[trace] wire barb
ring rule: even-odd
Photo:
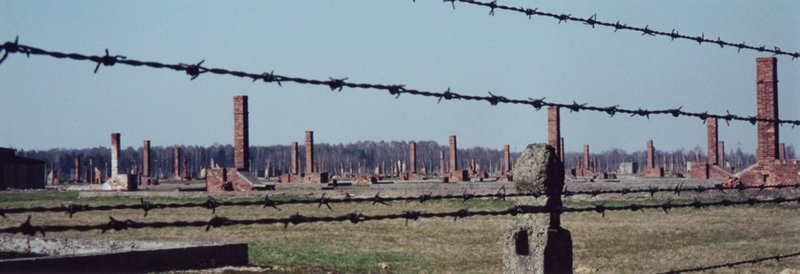
[[[800,57],[800,52],[793,52],[785,51],[776,46],[769,47],[765,46],[755,47],[744,42],[738,43],[728,42],[719,37],[714,40],[706,38],[704,33],[698,36],[681,35],[679,31],[673,29],[669,32],[661,31],[650,29],[648,24],[644,27],[631,26],[622,23],[618,20],[614,23],[597,20],[596,13],[591,16],[586,18],[574,17],[570,14],[560,13],[541,12],[537,9],[533,9],[524,7],[515,7],[500,5],[494,0],[490,2],[483,2],[475,0],[443,0],[450,3],[455,10],[455,1],[487,8],[490,10],[489,14],[494,15],[494,10],[502,10],[516,12],[528,17],[529,21],[534,15],[542,17],[548,17],[557,20],[558,24],[569,22],[569,21],[580,22],[593,28],[598,25],[614,29],[614,33],[620,30],[624,30],[641,33],[642,36],[659,36],[668,37],[672,41],[679,39],[697,42],[700,46],[704,43],[717,45],[721,48],[728,46],[736,47],[738,52],[745,49],[761,52],[766,52],[771,53],[776,56],[780,55],[792,57],[793,60]]]

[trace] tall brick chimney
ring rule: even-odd
[[[718,147],[717,149],[718,141],[718,129],[717,118],[711,117],[706,118],[707,130],[707,150],[708,156],[707,163],[710,165],[719,165],[718,152]]]
[[[718,158],[719,156],[718,162],[719,166],[724,167],[726,166],[725,153],[725,146],[724,141],[719,141],[718,144]]]
[[[151,163],[150,152],[150,140],[144,140],[143,145],[143,176],[148,177],[152,176],[151,175],[150,170]]]
[[[439,162],[440,174],[438,174],[444,176],[447,172],[446,169],[445,154],[445,153],[442,149],[439,154]]]
[[[780,143],[779,148],[779,159],[782,160],[786,160],[786,152],[785,145],[784,143]]]
[[[111,176],[116,178],[116,175],[120,174],[120,167],[119,163],[120,157],[120,141],[121,137],[120,133],[112,133],[111,136]]]
[[[307,176],[314,173],[314,150],[313,131],[306,131],[305,134],[305,173]]]
[[[75,164],[74,171],[74,175],[73,179],[76,181],[80,181],[81,175],[81,171],[80,173],[81,167],[80,160],[80,156],[76,156],[74,159],[74,166]]]
[[[450,163],[450,171],[453,172],[457,170],[458,170],[457,153],[457,142],[456,135],[452,135],[450,136],[449,137],[449,149],[450,155],[449,153]]]
[[[757,117],[763,119],[778,119],[778,99],[777,76],[777,59],[773,57],[756,58],[757,94]],[[778,158],[779,136],[779,128],[777,123],[771,122],[758,121],[758,144],[756,156],[757,163],[761,163]]]
[[[416,162],[416,143],[412,140],[409,144],[409,161],[408,172],[411,174],[415,174],[417,173]]]
[[[174,149],[174,166],[173,177],[176,178],[180,178],[181,176],[180,169],[181,171],[181,152],[180,147],[176,146]]]
[[[554,148],[559,155],[559,156],[563,155],[563,151],[561,151],[562,145],[561,147],[560,124],[560,116],[558,107],[548,107],[548,144]]]
[[[561,137],[559,143],[560,147],[558,151],[559,157],[561,162],[564,163],[564,152],[565,142],[563,137]]]
[[[503,148],[503,168],[502,173],[505,174],[509,172],[510,172],[511,168],[510,151],[510,145],[506,144]]]
[[[654,169],[655,167],[655,155],[653,143],[652,139],[647,141],[647,154],[646,158],[647,164],[647,169]]]
[[[589,155],[589,146],[588,144],[584,144],[583,151],[582,165],[582,169],[587,170],[591,170],[590,160]]]
[[[291,150],[290,154],[291,160],[291,165],[290,174],[294,175],[298,175],[299,174],[299,170],[298,143],[296,142],[292,142],[291,145]]]
[[[243,171],[248,171],[250,167],[249,154],[249,130],[248,107],[248,96],[235,96],[234,99],[234,166],[236,170]]]

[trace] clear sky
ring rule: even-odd
[[[195,63],[204,59],[206,66],[320,79],[348,77],[357,82],[400,84],[419,89],[441,91],[450,88],[462,94],[485,95],[490,92],[512,98],[545,98],[554,102],[659,109],[681,106],[688,111],[755,115],[755,58],[766,54],[656,37],[569,22],[497,11],[490,17],[486,8],[456,3],[456,10],[439,0],[286,1],[0,1],[0,42],[10,41],[19,34],[21,43],[50,50],[102,55],[103,50],[137,59],[176,63]],[[546,142],[546,112],[523,106],[491,106],[484,102],[437,102],[433,98],[404,95],[397,99],[384,92],[345,89],[341,94],[322,87],[292,84],[276,85],[225,76],[205,74],[192,81],[184,73],[125,66],[103,67],[93,75],[94,64],[35,56],[11,55],[0,67],[0,146],[26,149],[108,147],[111,132],[121,132],[123,146],[139,147],[146,138],[154,145],[203,145],[232,143],[232,96],[249,95],[251,145],[271,145],[302,141],[304,130],[314,130],[316,142],[347,143],[362,140],[433,140],[446,144],[448,135],[457,134],[461,147],[482,146],[499,148],[508,143],[517,152],[530,142]],[[776,46],[791,52],[800,50],[800,1],[500,1],[504,5],[536,7],[541,11],[587,17],[597,13],[597,19],[689,34],[757,45]],[[567,151],[578,151],[588,143],[594,152],[616,147],[631,151],[644,149],[648,138],[660,149],[706,147],[706,129],[699,119],[656,116],[649,119],[562,110],[562,129]],[[778,56],[780,116],[785,119],[800,119],[800,61]],[[729,149],[755,150],[756,127],[744,122],[720,123],[720,137]],[[781,127],[780,141],[800,147],[800,128]]]

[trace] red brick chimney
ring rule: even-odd
[[[715,165],[719,164],[718,153],[718,129],[717,118],[710,117],[706,119],[707,129],[707,148],[708,152],[707,163],[710,165]]]
[[[757,117],[763,119],[778,119],[777,59],[773,57],[762,57],[756,59],[757,91]],[[757,163],[761,163],[778,158],[779,130],[777,123],[771,122],[758,121],[758,144],[756,156]]]
[[[249,130],[248,107],[248,96],[234,96],[234,161],[235,169],[241,171],[249,171],[250,164],[249,159]]]

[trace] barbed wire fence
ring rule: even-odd
[[[658,203],[639,204],[634,202],[627,205],[611,205],[597,204],[593,206],[581,207],[549,206],[514,206],[505,210],[471,211],[467,208],[463,208],[456,211],[441,212],[405,211],[400,213],[381,215],[365,215],[357,212],[338,216],[304,216],[298,212],[286,218],[266,218],[242,220],[216,216],[207,221],[144,222],[137,222],[129,219],[121,221],[109,216],[110,221],[105,224],[83,225],[76,225],[34,226],[31,222],[32,216],[28,215],[27,220],[19,226],[0,229],[0,233],[19,233],[33,236],[38,232],[44,235],[49,232],[79,231],[83,232],[95,230],[99,230],[103,233],[110,230],[121,230],[146,228],[189,227],[205,227],[207,232],[211,227],[220,227],[237,225],[274,224],[283,224],[285,229],[289,224],[297,225],[304,223],[331,222],[350,222],[355,224],[364,222],[403,219],[407,222],[421,219],[453,217],[453,221],[463,218],[479,216],[514,216],[522,214],[556,214],[592,212],[605,216],[605,212],[622,211],[643,211],[647,209],[656,209],[668,214],[672,209],[684,208],[701,209],[711,207],[727,207],[741,205],[750,206],[768,204],[800,203],[800,198],[785,198],[780,197],[769,199],[755,199],[735,200],[723,199],[716,201],[701,201],[697,199],[688,203],[675,203],[671,200]]]
[[[638,203],[634,201],[626,205],[606,205],[602,203],[581,207],[549,206],[515,206],[502,210],[470,210],[466,208],[444,212],[405,211],[391,214],[370,215],[357,212],[334,216],[307,216],[298,212],[288,217],[278,218],[236,219],[216,215],[216,208],[223,206],[257,206],[281,211],[280,206],[296,204],[315,205],[333,210],[331,204],[348,203],[370,203],[374,205],[389,205],[392,201],[423,202],[441,200],[504,199],[516,197],[538,197],[555,194],[537,193],[508,193],[502,188],[493,194],[431,195],[383,197],[378,193],[371,197],[328,198],[325,193],[318,199],[272,199],[267,195],[259,201],[218,201],[210,195],[205,202],[183,203],[154,203],[141,198],[139,204],[86,205],[72,204],[50,207],[8,208],[0,209],[0,216],[4,218],[9,214],[23,214],[53,212],[63,212],[71,218],[78,212],[125,210],[143,210],[145,218],[153,209],[208,208],[214,215],[210,220],[150,221],[121,220],[110,216],[108,223],[71,225],[33,225],[33,215],[28,215],[26,221],[17,226],[0,228],[0,233],[31,235],[70,231],[88,232],[95,231],[105,232],[149,228],[181,228],[188,227],[205,228],[206,232],[213,228],[246,225],[283,225],[284,229],[291,225],[310,223],[359,223],[390,220],[404,220],[407,225],[411,221],[436,218],[451,218],[455,221],[471,217],[490,216],[515,216],[523,214],[552,214],[595,213],[605,216],[606,212],[657,210],[669,214],[671,210],[682,208],[699,210],[704,208],[800,203],[800,198],[744,199],[738,200],[722,199],[711,201],[702,201],[695,196],[691,202],[675,202],[671,199],[660,202]],[[131,59],[121,55],[111,55],[107,49],[104,55],[89,55],[47,50],[19,43],[19,38],[2,44],[0,65],[12,54],[42,56],[95,63],[94,74],[103,66],[123,65],[169,70],[186,73],[192,81],[204,73],[231,76],[281,86],[285,83],[320,86],[339,92],[346,88],[386,92],[398,99],[402,94],[430,97],[441,100],[485,101],[494,106],[501,104],[532,106],[536,111],[544,107],[555,107],[567,109],[573,112],[590,111],[606,114],[612,117],[619,114],[649,118],[652,114],[676,117],[715,118],[725,121],[742,121],[751,123],[764,122],[795,126],[800,125],[800,120],[767,118],[735,114],[728,111],[724,114],[685,111],[680,107],[661,109],[624,108],[619,106],[595,106],[584,103],[558,103],[535,98],[515,99],[489,92],[485,96],[461,94],[447,89],[442,92],[414,89],[401,84],[382,84],[353,82],[346,78],[331,78],[324,80],[278,74],[271,72],[249,72],[204,66],[204,60],[196,63],[169,63]],[[586,18],[542,11],[537,8],[513,7],[500,4],[496,1],[486,2],[470,0],[445,0],[455,9],[455,2],[488,8],[493,17],[496,10],[515,12],[531,19],[533,16],[550,18],[563,22],[578,22],[593,28],[597,26],[641,33],[642,36],[658,36],[690,41],[733,48],[790,57],[794,60],[800,56],[800,52],[785,51],[776,46],[756,46],[743,42],[734,44],[719,37],[715,39],[707,38],[704,33],[696,36],[680,34],[678,30],[662,31],[616,22],[598,20],[596,14]],[[616,195],[623,196],[634,193],[649,193],[651,198],[657,193],[667,192],[677,195],[683,193],[726,192],[742,192],[747,190],[782,189],[798,189],[799,185],[780,185],[770,185],[725,187],[721,185],[688,187],[681,185],[670,188],[653,187],[633,189],[625,188],[613,190],[603,189],[574,191],[566,188],[556,194],[558,197]],[[678,270],[671,270],[664,273],[679,273],[709,270],[800,256],[800,252],[722,264]]]
[[[644,27],[628,25],[617,20],[616,22],[598,20],[596,13],[588,17],[576,17],[571,14],[561,13],[553,13],[540,10],[537,8],[515,7],[498,4],[498,1],[485,2],[470,0],[443,0],[443,2],[450,2],[454,10],[457,2],[486,8],[490,9],[488,15],[495,16],[495,10],[501,10],[513,12],[526,16],[530,19],[534,16],[555,19],[559,24],[563,22],[578,22],[593,28],[597,26],[605,27],[614,29],[614,32],[621,30],[641,33],[641,36],[656,36],[667,37],[671,40],[684,40],[696,42],[699,44],[707,43],[705,44],[716,45],[722,48],[727,46],[731,48],[736,48],[740,53],[742,49],[791,57],[792,60],[800,58],[800,52],[795,52],[785,51],[776,46],[753,46],[745,42],[737,43],[726,41],[719,37],[715,39],[707,38],[704,32],[696,36],[680,34],[680,32],[674,29],[668,32],[651,29],[648,24]]]
[[[506,200],[506,198],[527,197],[539,198],[548,195],[543,192],[517,193],[507,193],[504,185],[492,194],[478,194],[466,192],[459,195],[435,195],[431,193],[414,196],[398,196],[382,197],[379,192],[369,197],[354,197],[348,193],[342,198],[329,198],[325,192],[318,199],[301,199],[293,198],[276,200],[267,195],[261,200],[229,201],[219,201],[211,195],[203,202],[171,203],[156,203],[140,198],[140,204],[128,204],[122,203],[99,205],[77,204],[72,203],[65,205],[46,207],[30,207],[0,208],[0,217],[5,218],[9,214],[23,214],[48,212],[63,213],[71,218],[78,212],[88,212],[122,210],[143,210],[143,217],[147,217],[150,211],[157,209],[199,208],[210,209],[214,215],[218,207],[237,207],[260,206],[281,211],[279,206],[290,205],[315,205],[319,208],[325,207],[332,210],[331,204],[354,203],[369,203],[373,205],[389,205],[389,203],[401,201],[422,203],[440,200],[460,200],[464,202],[476,199],[487,199]],[[563,197],[584,196],[595,197],[599,196],[616,195],[623,197],[628,194],[647,193],[652,199],[656,193],[669,193],[679,196],[683,193],[696,194],[710,192],[720,193],[733,192],[741,193],[750,190],[762,191],[766,189],[791,189],[796,190],[800,189],[800,184],[757,185],[753,186],[739,185],[732,187],[728,187],[718,184],[712,187],[698,186],[687,186],[679,184],[674,187],[625,188],[609,190],[598,189],[574,191],[566,187],[558,195]]]
[[[570,104],[549,102],[542,98],[514,99],[488,92],[489,96],[467,95],[454,92],[449,88],[443,92],[429,91],[409,88],[401,84],[378,84],[353,82],[346,78],[331,78],[324,80],[288,76],[276,74],[272,71],[260,73],[249,72],[220,68],[203,67],[204,60],[194,64],[171,64],[159,62],[130,59],[120,55],[111,55],[107,49],[104,56],[69,53],[46,50],[31,46],[20,44],[17,38],[14,42],[8,41],[3,44],[3,56],[0,60],[0,65],[11,54],[33,55],[46,56],[61,59],[92,62],[96,64],[94,70],[95,74],[101,66],[113,66],[118,64],[157,69],[165,69],[182,72],[190,76],[192,80],[206,73],[230,76],[268,83],[274,83],[280,86],[288,82],[307,85],[324,86],[328,87],[331,91],[340,92],[345,88],[383,91],[397,98],[404,94],[437,98],[439,103],[444,100],[485,101],[494,106],[501,104],[526,105],[538,110],[544,107],[555,107],[567,109],[573,112],[586,111],[601,112],[613,117],[617,114],[623,114],[648,118],[652,115],[668,115],[674,117],[695,117],[701,119],[704,123],[707,118],[715,118],[725,121],[745,121],[754,125],[758,122],[768,122],[783,125],[787,124],[793,127],[800,125],[800,120],[766,118],[757,116],[749,116],[733,114],[728,111],[724,114],[716,114],[705,112],[690,112],[682,110],[682,106],[674,108],[654,110],[640,108],[636,109],[623,108],[617,105],[604,107],[590,105],[586,103],[578,103],[574,101]]]

